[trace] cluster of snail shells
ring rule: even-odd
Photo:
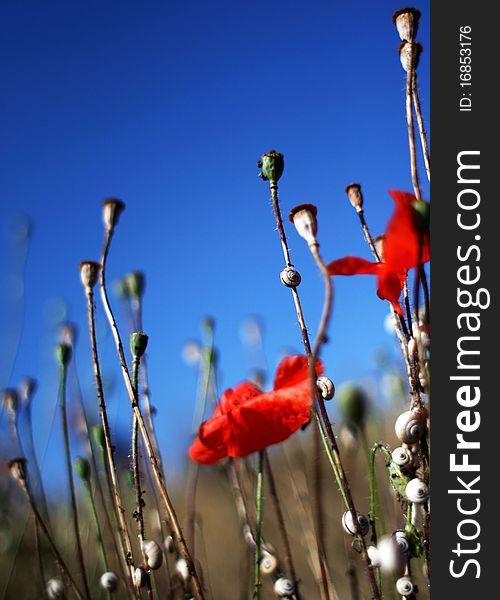
[[[354,522],[353,516],[350,510],[343,513],[342,520],[342,525],[344,529],[348,534],[353,536],[359,534],[364,536],[368,533],[369,529],[369,522],[366,516],[359,512],[356,513],[358,523]]]
[[[395,431],[398,438],[403,444],[411,445],[420,441],[425,434],[427,425],[426,426],[427,415],[426,411],[421,409],[404,411],[397,419],[395,425]]]

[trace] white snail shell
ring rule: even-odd
[[[408,343],[408,351],[411,357],[415,358],[414,359],[418,358],[418,345],[416,339],[413,337],[411,337]]]
[[[403,554],[408,555],[410,551],[410,545],[408,537],[404,530],[398,530],[394,532],[393,536],[400,549]]]
[[[385,574],[392,574],[399,575],[403,573],[406,561],[400,547],[392,535],[384,535],[378,542],[377,548],[380,566],[381,571]]]
[[[292,266],[288,266],[283,269],[280,274],[280,279],[283,284],[287,287],[294,288],[298,286],[301,282],[301,277],[299,272]]]
[[[176,561],[175,565],[175,569],[176,571],[185,582],[189,579],[190,575],[187,563],[185,559],[181,558]]]
[[[46,589],[47,593],[50,600],[58,600],[64,598],[64,587],[62,582],[59,579],[53,578],[47,581]]]
[[[274,592],[280,597],[290,597],[295,591],[293,583],[289,579],[281,577],[275,581],[274,586]]]
[[[103,574],[100,579],[100,584],[103,589],[109,592],[114,592],[118,586],[119,580],[116,574],[110,571]]]
[[[376,568],[380,567],[380,558],[378,549],[374,546],[369,546],[367,549],[367,553],[371,563],[374,568]]]
[[[270,574],[274,572],[278,566],[278,562],[275,556],[269,553],[265,552],[261,560],[260,566],[262,573],[266,574]]]
[[[359,512],[356,513],[358,522],[355,525],[352,515],[350,511],[346,511],[343,515],[342,520],[342,524],[344,529],[347,533],[351,535],[355,535],[359,533],[364,536],[368,533],[369,527],[369,522],[365,515]]]
[[[139,567],[135,569],[133,580],[134,584],[137,588],[139,588],[144,587],[146,583],[147,579],[147,574],[146,572],[143,568]]]
[[[319,376],[316,383],[319,391],[323,399],[328,400],[332,399],[335,394],[335,387],[333,383],[329,378],[324,376]]]
[[[142,541],[142,549],[147,559],[147,566],[154,570],[158,569],[162,565],[163,559],[163,554],[161,549],[158,543],[152,540]]]
[[[396,586],[397,592],[401,595],[405,597],[412,595],[415,591],[415,587],[411,578],[407,576],[403,576],[396,581]]]
[[[427,484],[419,478],[413,478],[407,485],[405,489],[405,494],[409,502],[420,504],[426,502],[429,497],[429,490]]]
[[[174,540],[172,536],[168,535],[165,539],[164,542],[164,546],[166,551],[170,553],[174,552],[175,548]]]
[[[414,444],[422,438],[425,432],[425,419],[422,414],[414,411],[404,411],[397,419],[395,425],[395,431],[398,438],[401,442],[408,444]]]
[[[398,447],[393,450],[392,455],[392,459],[395,464],[401,467],[408,467],[413,465],[414,456],[411,451],[407,448],[403,447]]]

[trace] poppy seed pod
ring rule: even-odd
[[[109,231],[113,229],[117,224],[119,220],[120,215],[125,208],[125,203],[119,199],[113,198],[108,198],[103,201],[103,220],[106,230]]]
[[[261,156],[261,159],[258,163],[258,167],[261,168],[261,173],[258,175],[265,181],[269,180],[270,184],[276,184],[283,174],[284,168],[284,155],[274,150],[271,151]]]
[[[69,363],[71,359],[72,353],[72,349],[70,345],[65,343],[61,343],[56,345],[55,352],[55,356],[58,363],[60,367],[66,367]]]
[[[397,419],[395,425],[395,431],[397,436],[400,441],[406,444],[413,444],[419,441],[424,435],[426,427],[425,420],[425,416],[421,413],[409,410],[402,413]]]
[[[407,576],[403,576],[396,581],[396,589],[399,594],[404,597],[411,596],[415,591],[415,587],[411,578]]]
[[[415,70],[418,66],[420,55],[422,51],[422,47],[419,43],[413,42],[409,42],[403,41],[398,48],[401,64],[403,68],[408,74],[411,70]]]
[[[146,350],[148,342],[148,337],[144,332],[139,331],[131,334],[130,339],[130,347],[132,355],[135,359],[141,358],[144,354]]]
[[[74,464],[75,470],[79,478],[83,481],[88,482],[90,480],[91,472],[90,462],[86,459],[81,457],[75,458]]]
[[[413,455],[409,449],[404,447],[398,447],[393,450],[391,455],[393,462],[397,465],[401,467],[409,467],[413,465],[413,459],[414,459]]]
[[[337,404],[343,419],[348,425],[353,425],[357,427],[362,427],[365,421],[368,403],[367,397],[363,389],[354,384],[346,383],[339,388],[337,395]]]
[[[307,242],[309,246],[317,244],[316,236],[318,231],[317,218],[317,207],[311,204],[303,204],[293,207],[289,215],[289,219],[294,225],[299,235]]]
[[[363,209],[363,195],[361,189],[361,185],[357,183],[352,183],[346,186],[345,191],[351,204],[356,210],[359,214]]]
[[[133,582],[136,588],[141,588],[145,586],[146,584],[148,575],[144,569],[140,567],[139,567],[135,569],[133,578]]]
[[[297,287],[301,282],[301,277],[299,272],[292,266],[288,266],[283,269],[280,274],[280,280],[286,287],[293,288]]]
[[[154,570],[159,569],[162,564],[163,560],[163,553],[158,543],[153,540],[147,540],[142,542],[141,546],[144,553],[146,555],[148,567]]]
[[[404,8],[395,12],[392,18],[402,41],[414,42],[417,34],[419,21],[421,14],[419,10],[414,8]]]
[[[144,292],[145,286],[145,277],[143,273],[139,271],[134,271],[126,274],[124,280],[127,292],[129,296],[137,300],[141,299]]]
[[[82,283],[85,288],[93,288],[96,284],[98,280],[99,276],[99,272],[101,268],[100,264],[94,261],[83,261],[79,263],[80,273]]]
[[[265,574],[269,574],[273,573],[277,569],[278,563],[276,557],[269,553],[265,552],[261,560],[260,565],[261,571]]]
[[[17,481],[22,482],[26,482],[27,471],[26,473],[27,459],[20,457],[11,460],[8,464],[8,466],[11,476]]]
[[[11,419],[16,417],[19,405],[19,398],[18,394],[16,390],[11,388],[7,388],[3,390],[3,397],[2,399],[3,405],[8,412]]]
[[[118,586],[119,580],[116,574],[110,571],[103,573],[100,579],[100,584],[103,589],[109,592],[115,592]]]
[[[274,586],[274,590],[275,594],[279,597],[290,597],[294,594],[295,590],[293,583],[288,579],[284,577],[280,577],[275,581]]]
[[[176,561],[175,565],[175,569],[179,576],[185,581],[189,580],[190,575],[187,563],[185,559],[181,558]]]
[[[325,376],[317,377],[317,387],[323,399],[328,400],[332,399],[335,394],[335,387],[333,383],[329,378]]]
[[[367,553],[371,563],[372,567],[377,568],[381,567],[380,566],[380,561],[379,552],[376,546],[368,546],[367,549]]]
[[[55,578],[52,578],[47,581],[46,588],[47,595],[50,600],[58,600],[63,599],[65,595],[64,592],[64,588],[63,584],[60,580]]]
[[[423,503],[427,501],[429,497],[429,490],[427,484],[419,478],[413,478],[407,485],[405,490],[405,494],[409,502],[417,504]]]
[[[351,511],[349,510],[343,514],[342,520],[342,524],[344,529],[348,534],[353,535],[360,534],[364,536],[368,533],[369,529],[369,522],[365,515],[359,512],[356,513],[358,523],[354,523],[353,517]]]

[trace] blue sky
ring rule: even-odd
[[[151,389],[159,412],[157,422],[164,451],[174,458],[182,456],[187,445],[196,384],[194,371],[183,363],[180,350],[187,339],[199,337],[201,317],[209,313],[216,318],[222,384],[227,387],[248,376],[249,363],[239,335],[240,322],[249,314],[258,314],[265,323],[266,350],[271,369],[283,348],[302,349],[290,294],[278,281],[283,261],[266,186],[257,176],[258,155],[274,147],[285,154],[286,166],[280,189],[283,213],[298,203],[310,202],[318,205],[320,249],[327,261],[349,253],[369,257],[353,211],[344,194],[345,185],[354,180],[363,183],[367,220],[374,233],[382,231],[392,209],[388,188],[411,189],[404,107],[404,74],[396,51],[400,41],[390,16],[402,3],[385,1],[239,2],[185,0],[181,2],[2,2],[1,23],[3,143],[1,147],[2,252],[6,256],[1,304],[2,328],[9,341],[2,350],[2,386],[16,384],[23,375],[32,375],[41,382],[34,406],[38,450],[42,453],[50,436],[46,463],[57,465],[58,423],[51,429],[52,413],[57,400],[57,370],[53,358],[57,317],[67,305],[67,317],[79,325],[78,370],[88,406],[94,402],[84,300],[77,267],[81,259],[98,259],[102,241],[101,200],[111,195],[127,202],[111,252],[108,279],[112,281],[131,269],[144,269],[147,279],[144,328],[150,336],[149,359]],[[324,357],[328,372],[336,382],[367,378],[374,370],[374,348],[394,346],[382,325],[388,307],[376,298],[373,277],[337,279],[334,317]],[[314,333],[322,306],[323,284],[304,243],[286,223],[293,259],[303,278],[300,290],[310,331]],[[15,338],[22,312],[19,296],[19,252],[13,249],[12,232],[20,214],[29,215],[34,227],[25,274],[24,330],[10,381],[11,340]],[[418,71],[424,115],[429,126],[429,2],[416,2],[423,14],[418,39],[425,46]],[[106,371],[118,377],[111,337],[106,336],[102,311],[98,303],[101,349]],[[117,423],[127,424],[126,394],[118,387],[110,405]]]

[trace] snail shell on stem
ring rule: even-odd
[[[335,394],[335,387],[333,383],[329,378],[324,376],[319,376],[316,383],[319,391],[323,399],[328,400],[332,399]]]
[[[148,577],[146,571],[141,567],[139,567],[135,569],[133,580],[134,584],[137,588],[139,588],[144,587],[146,583]]]
[[[116,574],[110,571],[103,573],[100,579],[100,584],[103,589],[109,592],[114,592],[118,586],[119,580]]]
[[[158,569],[162,565],[163,559],[163,554],[161,549],[158,543],[152,540],[148,540],[143,542],[142,543],[142,549],[147,559],[147,566],[154,570]]]
[[[280,597],[291,597],[295,591],[294,585],[288,578],[281,577],[275,581],[274,586],[274,592]]]
[[[405,494],[409,502],[417,504],[423,503],[427,501],[429,497],[429,490],[427,484],[419,478],[413,478],[407,485],[405,489]]]
[[[266,574],[270,574],[274,572],[277,568],[278,564],[276,557],[269,553],[265,552],[261,560],[260,566],[262,573]]]
[[[415,587],[412,580],[409,576],[403,576],[396,581],[396,589],[399,594],[405,597],[407,597],[413,594],[415,590]]]
[[[364,536],[368,533],[369,527],[369,522],[365,515],[359,512],[356,513],[358,523],[354,523],[351,511],[346,511],[343,515],[342,520],[342,524],[344,529],[347,533],[351,535],[355,535],[359,533]]]
[[[56,600],[63,599],[65,595],[64,592],[64,586],[60,579],[52,578],[47,581],[46,588],[47,595],[50,600]]]
[[[292,266],[288,266],[283,269],[280,274],[280,280],[286,287],[293,288],[297,287],[301,282],[301,277],[299,272]]]
[[[413,465],[414,457],[412,453],[408,448],[402,447],[398,447],[393,450],[391,455],[393,462],[397,465],[401,467],[409,467]]]
[[[425,417],[421,412],[413,411],[404,411],[397,419],[395,425],[395,431],[397,436],[400,441],[406,444],[413,444],[419,441],[424,436],[426,428]]]

